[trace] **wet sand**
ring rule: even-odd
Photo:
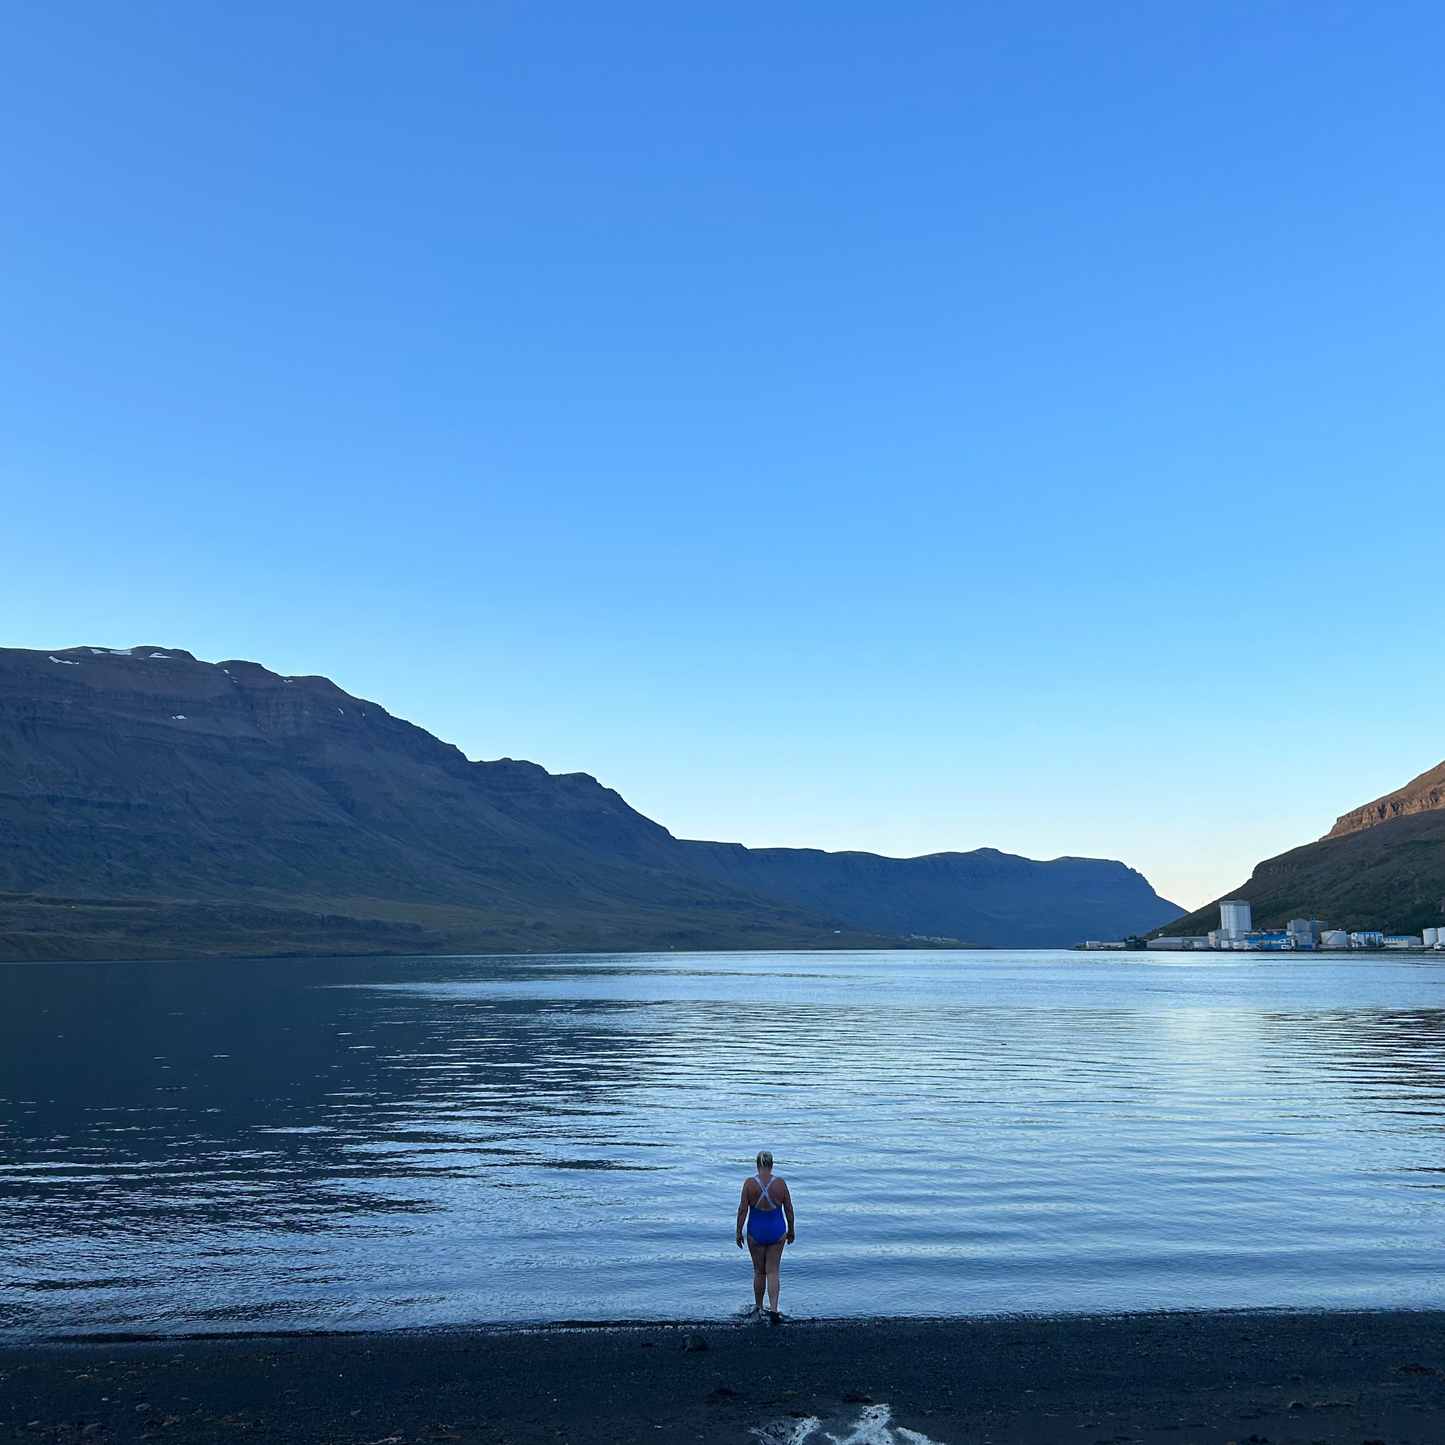
[[[669,1442],[752,1445],[754,1428],[781,1443],[819,1419],[809,1442],[908,1440],[905,1430],[948,1445],[1147,1442],[1269,1445],[1435,1445],[1445,1434],[1445,1312],[1361,1312],[1304,1314],[1217,1313],[1011,1319],[589,1327],[290,1337],[243,1336],[0,1347],[0,1437],[123,1444],[257,1439],[339,1445]],[[684,1350],[684,1334],[703,1334],[707,1350]]]

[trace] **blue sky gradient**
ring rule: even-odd
[[[0,440],[6,645],[161,644],[328,676],[482,757],[517,756],[596,775],[679,835],[908,854],[977,847],[1121,857],[1191,907],[1241,881],[1257,859],[1323,833],[1337,815],[1440,761],[1442,266],[1445,9],[1412,3],[683,3],[1,3]]]

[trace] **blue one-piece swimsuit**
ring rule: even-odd
[[[756,1204],[749,1207],[747,1234],[758,1245],[770,1245],[783,1239],[787,1232],[784,1210],[773,1201],[768,1191],[771,1186],[763,1186],[761,1179],[754,1175],[762,1191],[758,1203],[766,1199],[772,1207],[766,1211],[758,1209]]]

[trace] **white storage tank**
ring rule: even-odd
[[[1423,945],[1428,948],[1432,948],[1437,945],[1439,934],[1439,929],[1433,928],[1424,928],[1422,937]]]
[[[1228,937],[1237,937],[1252,931],[1252,918],[1251,905],[1247,900],[1221,900],[1220,907],[1220,931]]]

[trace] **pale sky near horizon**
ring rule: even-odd
[[[793,3],[377,3],[0,2],[0,472],[5,566],[0,646],[162,644],[331,678],[481,757],[514,756],[593,774],[681,836],[907,855],[989,845],[1028,856],[1117,856],[1189,908],[1233,888],[1259,859],[1321,835],[1336,817],[1440,761],[1442,265],[1445,8],[1427,3]]]

